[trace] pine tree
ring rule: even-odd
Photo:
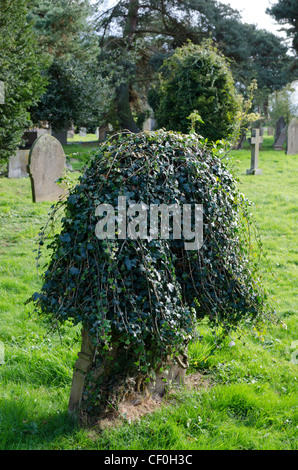
[[[269,14],[279,23],[286,26],[285,31],[287,32],[288,36],[293,38],[293,47],[298,55],[298,4],[297,0],[278,0],[277,4],[274,4],[269,8],[265,11]]]

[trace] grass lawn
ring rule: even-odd
[[[259,166],[263,171],[262,175],[248,176],[244,173],[250,166],[250,150],[233,151],[232,159],[242,192],[254,203],[252,210],[261,234],[266,257],[262,265],[264,280],[277,312],[287,327],[268,325],[259,338],[244,330],[240,338],[235,334],[206,359],[213,337],[207,321],[199,325],[200,340],[192,343],[189,351],[190,355],[189,386],[168,395],[164,403],[153,412],[133,421],[128,415],[109,428],[80,429],[67,414],[67,410],[73,367],[80,346],[79,331],[66,325],[58,334],[50,335],[43,321],[32,313],[32,306],[24,304],[28,297],[41,286],[42,265],[37,273],[34,251],[39,230],[46,221],[51,203],[32,204],[29,179],[11,180],[0,178],[0,343],[4,356],[0,369],[0,449],[35,449],[162,450],[231,449],[236,450],[297,449],[298,421],[297,399],[298,395],[296,352],[298,345],[297,307],[298,301],[298,156],[289,156],[271,149],[272,139],[266,138],[259,159]],[[96,144],[74,144],[65,147],[66,153],[77,160],[72,166],[78,170],[85,164]]]

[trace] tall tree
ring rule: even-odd
[[[101,37],[100,44],[106,54],[116,49],[122,51],[118,61],[123,70],[122,77],[118,77],[121,82],[116,91],[115,109],[117,113],[118,126],[134,132],[138,131],[132,111],[132,103],[137,91],[146,98],[147,86],[153,78],[154,74],[162,64],[163,59],[169,56],[176,48],[182,46],[188,39],[197,44],[209,36],[212,26],[207,20],[210,10],[218,3],[214,0],[154,0],[149,2],[145,0],[128,0],[126,1],[119,1],[112,7],[106,10],[98,5],[100,12],[98,16],[98,31]],[[221,6],[221,11],[231,15],[239,15],[228,6]]]
[[[298,55],[298,4],[297,0],[278,0],[276,3],[265,11],[270,15],[279,23],[286,26],[284,29],[287,33],[289,37],[292,37],[293,41],[293,47]]]
[[[0,80],[4,83],[5,91],[5,103],[0,105],[0,159],[5,160],[18,148],[25,128],[31,123],[29,111],[30,106],[36,103],[43,92],[45,87],[46,81],[42,74],[43,69],[46,63],[45,57],[39,52],[32,25],[26,20],[27,13],[27,0],[1,0],[0,19]]]
[[[98,20],[98,28],[101,38],[101,45],[106,54],[113,50],[122,51],[120,56],[125,71],[120,78],[123,82],[117,91],[116,107],[119,126],[135,131],[132,108],[136,110],[135,103],[135,91],[146,97],[149,83],[154,79],[154,73],[158,71],[164,59],[170,56],[176,48],[181,46],[189,40],[196,44],[201,44],[204,39],[211,37],[217,46],[231,62],[231,67],[240,91],[247,89],[252,79],[257,79],[259,85],[258,102],[265,103],[268,93],[285,85],[290,75],[291,59],[287,53],[287,47],[282,45],[280,38],[268,32],[259,30],[254,26],[241,23],[239,12],[215,0],[154,0],[150,2],[143,0],[118,1],[112,8],[101,11]]]
[[[97,122],[97,115],[100,109],[104,108],[106,99],[105,87],[96,70],[98,49],[98,40],[94,33],[90,19],[92,8],[89,0],[30,0],[31,8],[29,17],[34,20],[36,33],[38,37],[40,46],[50,56],[51,64],[47,72],[49,85],[38,106],[32,109],[32,114],[36,122],[45,121],[49,122],[53,130],[57,131],[68,128],[71,124],[84,125],[91,125]]]

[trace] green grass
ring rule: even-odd
[[[97,134],[88,134],[85,136],[80,136],[79,134],[75,134],[73,138],[68,138],[68,142],[71,143],[82,143],[87,142],[85,143],[92,142],[96,142],[98,139],[96,135]]]
[[[29,179],[16,180],[0,179],[0,340],[4,346],[5,363],[0,365],[0,449],[65,449],[134,450],[257,449],[297,449],[298,420],[297,403],[297,365],[290,361],[295,350],[292,343],[298,340],[297,316],[298,254],[297,216],[298,208],[297,180],[298,174],[298,156],[290,156],[271,150],[272,140],[266,137],[258,166],[264,171],[256,177],[244,174],[250,165],[250,153],[248,149],[233,152],[232,158],[241,190],[253,203],[252,212],[260,231],[266,256],[262,266],[264,280],[277,312],[288,327],[269,325],[259,338],[246,330],[229,338],[206,359],[214,339],[207,320],[198,326],[199,338],[190,345],[190,374],[199,374],[210,383],[208,388],[185,388],[169,395],[161,408],[133,423],[123,417],[122,423],[105,430],[80,428],[67,414],[67,410],[73,367],[80,344],[78,328],[74,329],[67,325],[59,333],[50,334],[44,321],[33,314],[31,305],[24,305],[27,298],[41,286],[42,265],[37,272],[34,250],[40,227],[45,223],[51,204],[47,203],[32,204]],[[83,168],[94,146],[67,145],[66,154],[77,153],[77,169]]]
[[[94,150],[98,148],[99,144],[95,142],[90,142],[82,143],[73,141],[65,146],[63,146],[67,159],[67,160],[71,165],[75,171],[81,171],[86,164],[87,164],[91,157]]]

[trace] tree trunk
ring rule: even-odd
[[[130,87],[129,83],[123,83],[117,88],[116,93],[116,105],[119,125],[120,129],[124,130],[125,129],[135,133],[140,132],[133,117],[130,106],[129,91],[129,87]]]
[[[130,85],[129,81],[120,85],[116,91],[116,105],[119,123],[119,127],[124,130],[125,129],[135,133],[140,132],[133,117],[130,106]],[[127,51],[131,50],[133,46],[133,41],[135,32],[137,27],[138,20],[139,0],[130,0],[129,5],[128,11],[127,18],[124,30],[124,39],[126,39],[127,45]]]

